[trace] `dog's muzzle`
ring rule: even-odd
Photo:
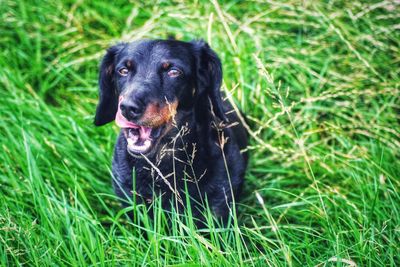
[[[120,107],[123,97],[120,97],[118,107],[118,109],[115,120],[117,125],[122,128],[127,142],[127,148],[129,153],[135,155],[148,153],[156,144],[158,139],[168,127],[166,127],[172,120],[176,113],[178,101],[161,105],[157,103],[150,103],[147,107],[142,117],[136,122],[130,121],[122,115]]]

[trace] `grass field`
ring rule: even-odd
[[[400,23],[400,1],[363,2],[351,1],[182,1],[149,1],[145,4],[134,1],[17,1],[1,0],[0,6],[0,263],[4,266],[28,265],[43,266],[354,266],[400,266]],[[97,99],[97,69],[105,48],[117,42],[147,38],[165,38],[170,34],[181,40],[204,38],[217,52],[223,61],[224,75],[224,90],[248,117],[251,139],[249,151],[251,157],[242,198],[238,204],[238,215],[232,227],[225,229],[209,221],[209,234],[196,230],[191,221],[175,217],[171,229],[165,231],[166,217],[158,210],[157,220],[149,222],[142,205],[132,206],[137,218],[133,221],[127,220],[126,211],[121,209],[111,187],[110,166],[113,146],[118,130],[114,123],[97,129],[92,122]]]

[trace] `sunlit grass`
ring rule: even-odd
[[[5,266],[21,265],[128,266],[140,265],[247,266],[356,266],[399,265],[400,186],[399,75],[400,35],[398,22],[400,7],[396,1],[369,3],[338,1],[326,3],[310,1],[192,1],[139,3],[92,1],[63,2],[39,1],[3,1],[0,5],[0,190],[0,263]],[[222,59],[224,71],[224,89],[227,95],[245,115],[252,142],[248,148],[250,159],[244,191],[237,203],[238,209],[237,219],[230,228],[224,228],[207,212],[207,229],[197,230],[189,211],[184,215],[162,212],[159,200],[153,203],[155,221],[148,218],[145,205],[135,205],[122,209],[111,187],[111,156],[118,129],[113,124],[95,129],[92,122],[97,98],[97,67],[106,47],[117,42],[147,38],[165,38],[171,34],[182,40],[201,38],[209,42]],[[136,214],[133,220],[126,219],[129,212]]]

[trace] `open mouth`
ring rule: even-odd
[[[153,128],[144,126],[137,125],[137,127],[127,128],[122,128],[128,144],[127,145],[128,152],[135,154],[145,154],[149,152],[155,144],[160,135],[162,131],[163,126],[157,128]]]
[[[145,154],[151,151],[156,144],[157,139],[159,138],[162,132],[165,127],[165,125],[154,127],[150,127],[137,124],[126,119],[122,114],[119,108],[118,109],[115,120],[117,125],[122,129],[125,137],[127,141],[127,148],[128,152],[132,155],[136,155]],[[120,101],[123,99],[121,97]]]
[[[169,127],[169,122],[172,113],[169,106],[166,106],[160,109],[159,106],[150,106],[151,116],[149,116],[142,122],[132,122],[122,115],[120,107],[123,97],[120,95],[118,106],[118,108],[115,119],[116,124],[121,128],[127,141],[127,149],[130,154],[134,156],[139,155],[146,154],[152,151],[154,147],[156,147],[158,143],[158,139],[168,131]],[[176,109],[177,102],[171,104],[174,111]],[[143,117],[146,117],[145,113]]]

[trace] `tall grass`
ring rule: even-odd
[[[366,2],[332,1],[159,1],[146,3],[118,1],[3,1],[0,5],[0,187],[0,261],[2,265],[83,266],[185,265],[194,266],[359,266],[399,265],[400,239],[399,153],[400,148],[399,1]],[[111,188],[110,160],[118,128],[113,124],[96,129],[92,123],[97,97],[97,67],[106,47],[121,40],[127,41],[145,38],[164,38],[171,34],[182,40],[203,38],[217,51],[223,61],[225,93],[246,114],[251,140],[249,147],[250,159],[244,191],[238,205],[237,219],[231,228],[223,228],[207,213],[208,229],[195,229],[189,210],[186,216],[162,212],[159,200],[153,203],[156,220],[150,220],[143,204],[122,209]],[[133,221],[126,219],[129,212],[136,214]]]

